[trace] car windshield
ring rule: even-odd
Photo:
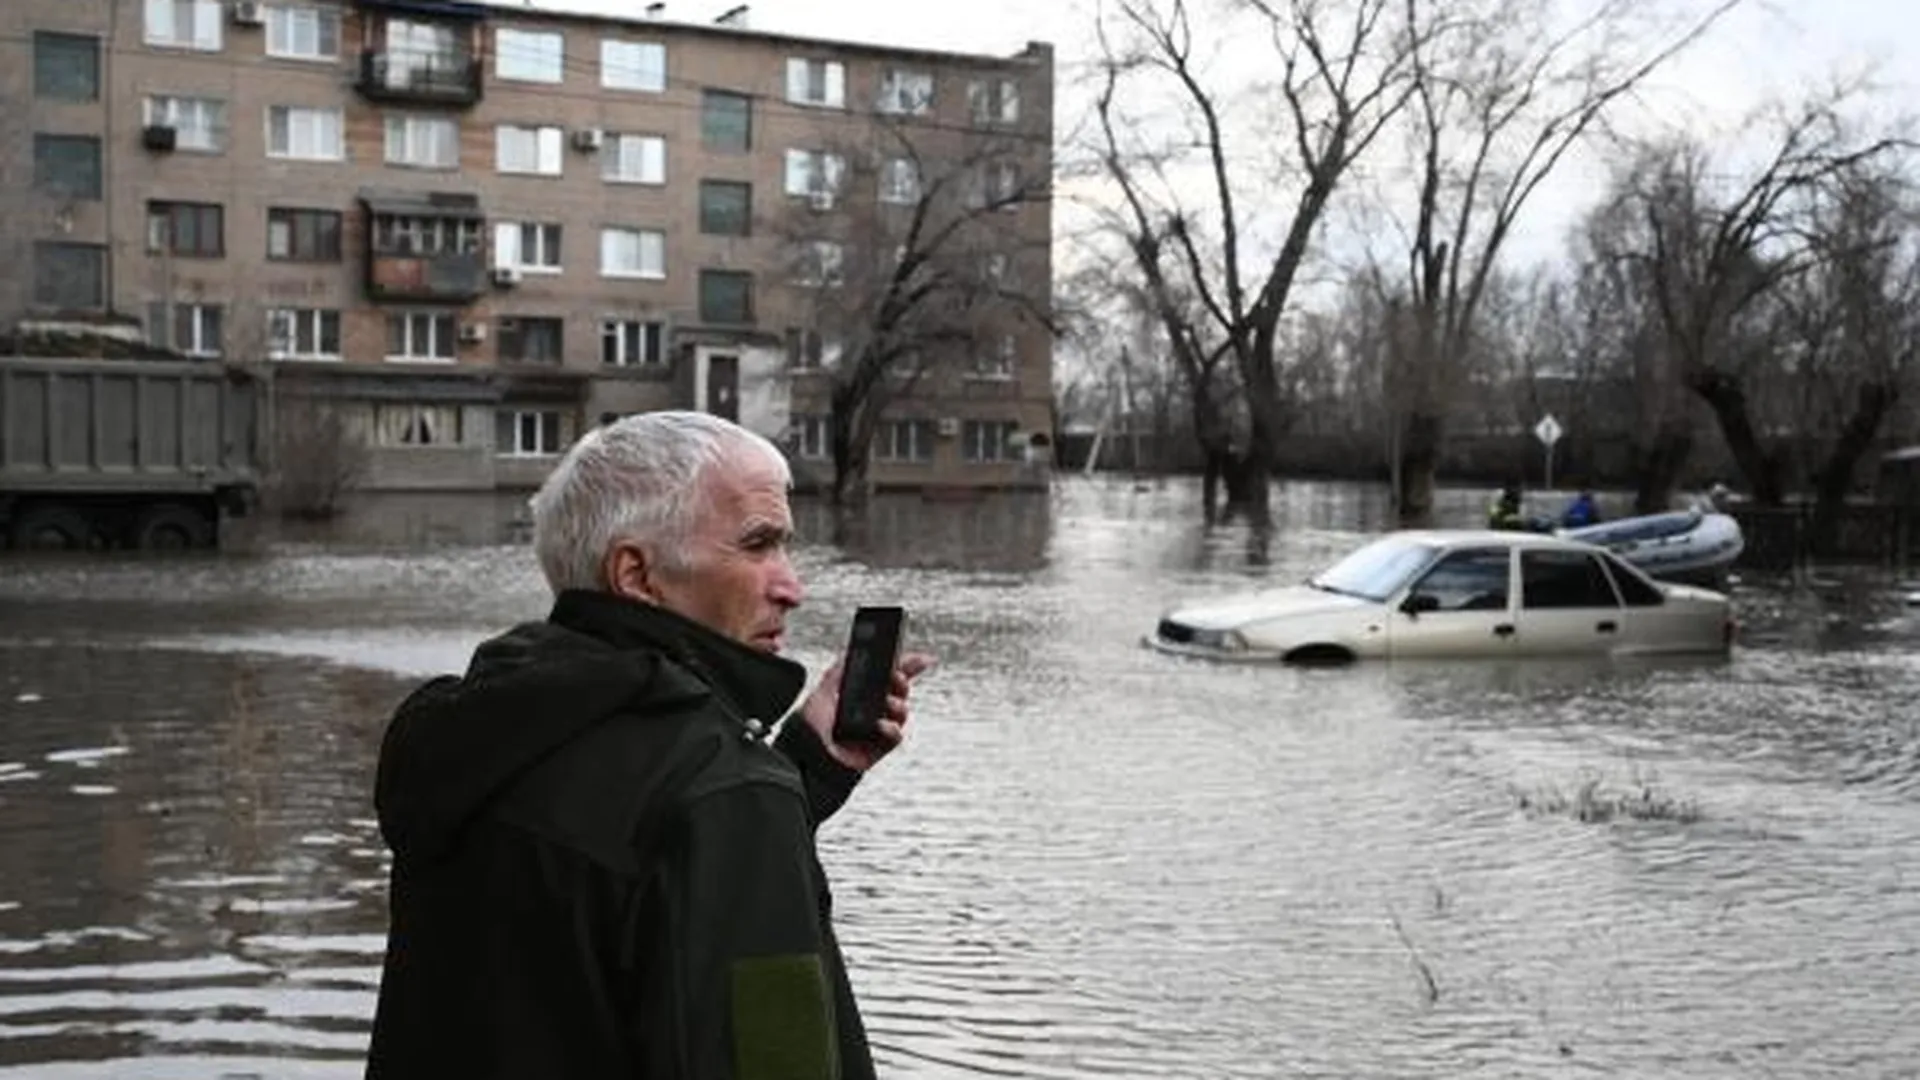
[[[1321,590],[1383,602],[1408,583],[1412,576],[1431,561],[1437,550],[1433,544],[1402,538],[1388,537],[1376,541],[1357,550],[1309,581],[1310,585]]]

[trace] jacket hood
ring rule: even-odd
[[[773,724],[793,705],[805,683],[806,671],[796,663],[747,647],[666,610],[604,594],[571,591],[560,594],[547,621],[522,624],[478,646],[464,676],[442,676],[420,687],[398,707],[383,741],[375,784],[375,803],[383,836],[395,854],[434,860],[449,852],[464,826],[527,770],[593,726],[617,716],[664,715],[717,696],[737,718]]]

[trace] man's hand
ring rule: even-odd
[[[879,741],[871,743],[836,743],[832,735],[842,677],[841,662],[837,661],[827,671],[816,689],[801,706],[800,715],[816,733],[829,755],[844,767],[864,772],[897,747],[904,737],[904,728],[909,718],[908,698],[913,680],[934,666],[934,657],[923,653],[906,653],[893,672],[885,717],[878,722]]]

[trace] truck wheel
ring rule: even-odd
[[[203,514],[191,508],[176,504],[162,504],[145,511],[141,516],[135,529],[134,538],[137,547],[143,550],[159,550],[174,551],[208,547],[213,543],[214,527]]]
[[[93,547],[97,532],[86,517],[78,512],[64,507],[48,506],[28,510],[17,519],[11,530],[11,544],[17,550],[42,551],[77,551]]]

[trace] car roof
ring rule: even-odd
[[[1604,548],[1584,542],[1548,534],[1503,530],[1477,529],[1417,529],[1397,531],[1388,535],[1454,549],[1475,546],[1500,546],[1587,552],[1604,552]]]

